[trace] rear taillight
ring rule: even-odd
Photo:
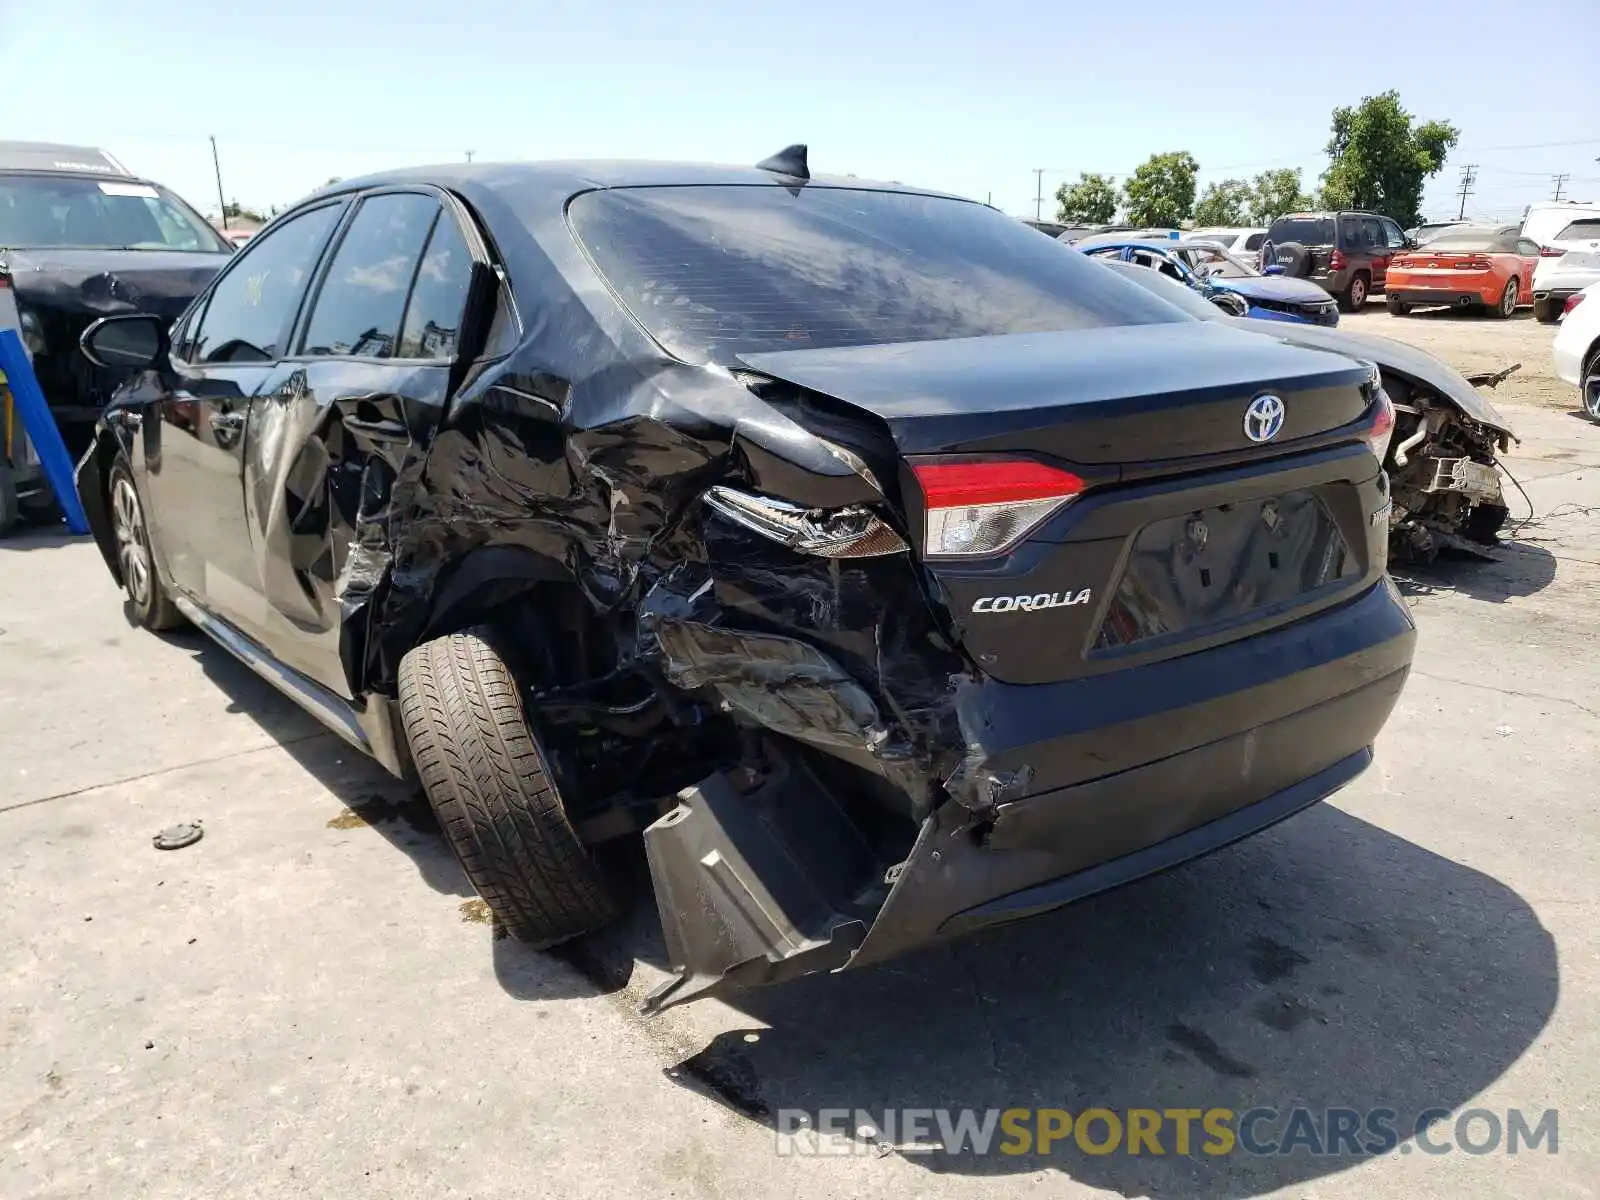
[[[961,557],[997,554],[1012,548],[1037,526],[1085,490],[1086,482],[1071,472],[1022,459],[927,460],[912,463],[912,470],[923,494],[926,517],[924,552],[927,557]]]
[[[1491,265],[1488,261],[1479,259],[1457,261],[1452,264],[1453,269],[1460,270],[1466,270],[1481,271],[1490,269]]]
[[[1330,270],[1336,271],[1343,270],[1347,265],[1347,260],[1340,249],[1335,249],[1330,253],[1329,264]]]
[[[1571,313],[1585,298],[1585,293],[1579,292],[1567,298],[1563,307],[1563,314]]]
[[[1386,391],[1379,387],[1377,391],[1377,405],[1366,435],[1366,439],[1380,465],[1384,462],[1395,427],[1395,409]]]
[[[1552,246],[1546,246],[1541,248],[1539,254],[1541,258],[1558,258],[1563,256],[1567,252],[1562,248]]]

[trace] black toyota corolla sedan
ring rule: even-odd
[[[1054,908],[1226,845],[1321,800],[1360,772],[1407,676],[1415,630],[1385,573],[1388,489],[1379,465],[1394,417],[1371,364],[1195,319],[1109,270],[985,206],[909,187],[812,177],[799,146],[750,169],[606,163],[475,165],[405,171],[340,184],[300,202],[250,242],[181,318],[112,316],[83,336],[91,359],[136,371],[109,406],[77,480],[105,560],[142,624],[158,630],[190,621],[393,772],[418,778],[473,883],[510,933],[549,946],[606,924],[617,904],[592,847],[642,832],[675,973],[654,1004],[880,960],[926,942]]]

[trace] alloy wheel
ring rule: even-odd
[[[139,500],[131,479],[119,473],[112,488],[112,512],[118,559],[124,582],[135,605],[142,608],[148,604],[151,593],[151,561],[148,537]]]
[[[1350,291],[1351,309],[1358,311],[1364,306],[1367,298],[1366,283],[1358,276],[1350,283]]]
[[[1519,298],[1518,281],[1514,278],[1508,281],[1500,303],[1500,309],[1502,316],[1509,317],[1513,315]]]
[[[1600,421],[1600,360],[1591,365],[1588,373],[1582,384],[1582,400],[1585,411],[1593,420]]]

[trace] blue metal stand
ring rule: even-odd
[[[73,465],[19,336],[13,329],[0,330],[0,372],[4,373],[9,389],[40,462],[40,466],[64,515],[69,530],[75,534],[88,534],[90,530],[76,490]]]

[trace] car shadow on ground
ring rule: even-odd
[[[61,524],[47,525],[36,525],[22,524],[10,533],[0,537],[0,551],[18,551],[51,550],[72,546],[90,539],[89,535],[78,535],[70,533]]]
[[[1510,599],[1533,595],[1548,586],[1556,578],[1557,560],[1550,551],[1535,543],[1512,540],[1499,543],[1496,560],[1490,561],[1446,549],[1432,563],[1415,565],[1395,564],[1390,571],[1403,595],[1418,596],[1454,593],[1489,602],[1502,603]]]
[[[209,680],[230,698],[229,711],[246,714],[345,807],[325,823],[333,830],[371,829],[412,861],[424,882],[438,893],[455,899],[463,921],[485,926],[498,980],[508,993],[522,999],[550,1000],[615,991],[627,985],[636,957],[623,953],[615,936],[583,940],[543,953],[503,935],[448,846],[434,811],[417,785],[398,779],[318,723],[232,655],[192,628],[158,635],[191,654]],[[653,910],[641,900],[650,890],[641,848],[633,844],[602,848],[602,865],[616,882],[628,915],[618,928],[650,958],[650,932],[638,924],[653,922]],[[665,953],[657,949],[654,959],[664,965]]]
[[[774,1131],[796,1127],[787,1110],[858,1109],[882,1130],[884,1109],[953,1108],[1155,1109],[1276,1109],[1282,1116],[1254,1125],[1258,1145],[1282,1137],[1290,1107],[1395,1110],[1400,1153],[1407,1153],[1418,1112],[1465,1106],[1524,1053],[1552,1015],[1559,989],[1555,943],[1527,903],[1505,885],[1324,804],[1276,828],[1197,863],[1038,919],[861,972],[809,979],[733,998],[753,1026],[721,1035],[667,1075]],[[1198,1131],[1189,1154],[1178,1154],[1170,1121],[1154,1154],[1086,1154],[1069,1137],[1049,1155],[961,1152],[905,1155],[931,1172],[993,1177],[1058,1169],[1078,1182],[1132,1196],[1253,1196],[1347,1169],[1361,1157],[1206,1155]]]
[[[1533,320],[1531,306],[1519,307],[1511,318],[1501,318],[1487,308],[1479,305],[1465,306],[1432,306],[1424,308],[1413,308],[1400,319],[1411,320],[1488,320],[1500,323],[1528,322]]]

